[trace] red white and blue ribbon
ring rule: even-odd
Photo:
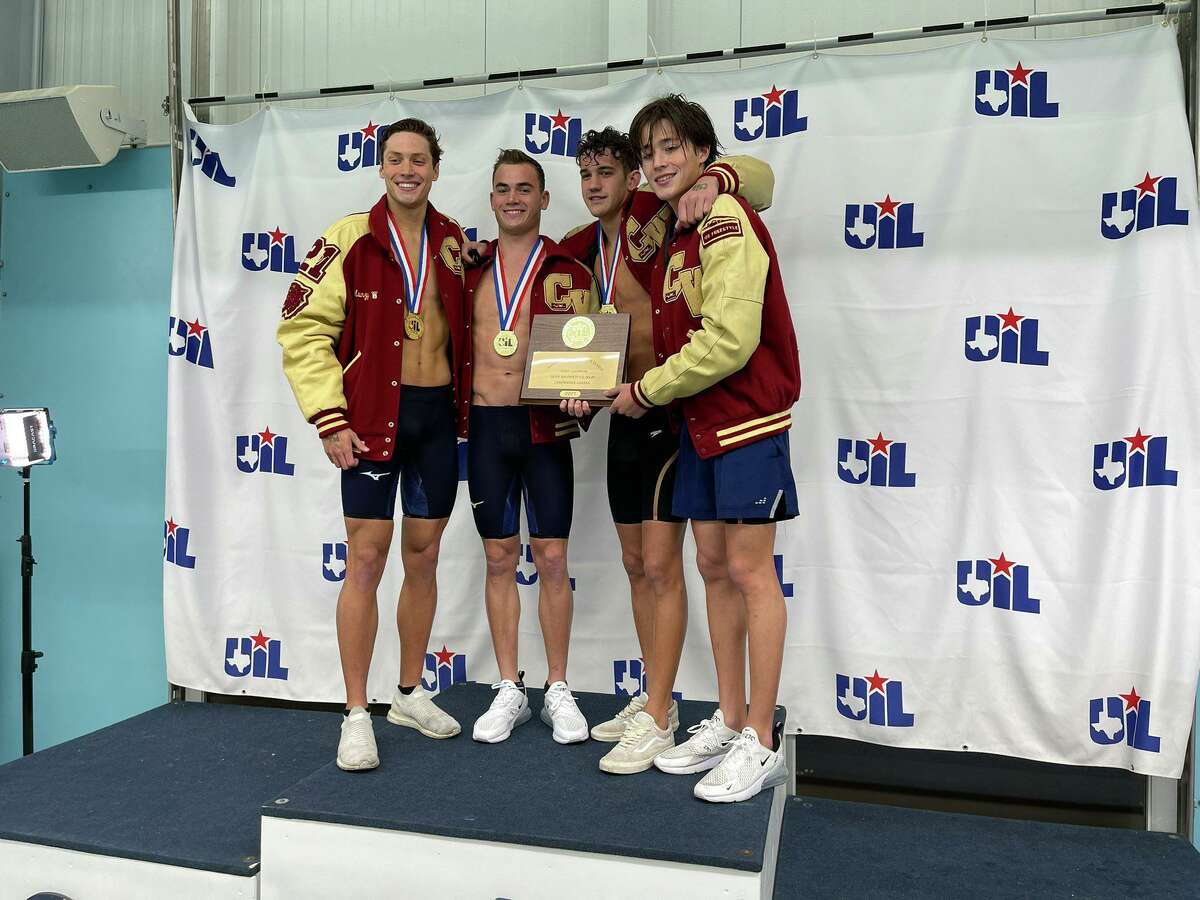
[[[409,311],[416,315],[420,314],[424,289],[427,281],[430,263],[430,256],[428,249],[427,224],[422,224],[418,263],[419,269],[414,277],[413,265],[407,253],[390,209],[388,209],[388,227],[393,253],[402,271],[406,293],[406,304]]]
[[[605,237],[601,224],[597,220],[596,227],[597,239],[601,269],[600,292],[601,308],[614,303],[613,289],[616,271],[619,263],[622,239],[619,228],[614,243],[611,270],[604,252]]]
[[[500,331],[512,331],[526,294],[536,272],[540,269],[543,245],[543,240],[539,238],[529,253],[519,278],[511,293],[508,291],[501,252],[497,249],[493,283],[498,313]]]

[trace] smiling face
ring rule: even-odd
[[[679,137],[673,125],[665,119],[661,119],[645,127],[638,139],[638,148],[643,173],[659,199],[674,205],[683,194],[692,187],[702,174],[709,158],[711,147],[697,147]]]
[[[641,176],[639,171],[627,172],[621,162],[610,152],[605,151],[592,156],[582,156],[579,161],[582,197],[591,214],[599,219],[604,219],[620,210],[623,206],[630,192],[637,189]]]
[[[522,235],[540,230],[540,212],[548,207],[550,194],[542,188],[536,168],[527,163],[506,164],[498,165],[494,173],[490,201],[500,232],[512,236]]]
[[[380,177],[384,180],[388,197],[393,203],[406,208],[416,208],[427,202],[432,185],[439,178],[438,166],[434,164],[429,141],[422,135],[407,131],[390,134],[384,147],[380,169]]]

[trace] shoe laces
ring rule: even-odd
[[[643,699],[643,695],[639,694],[633,697],[626,706],[619,711],[616,715],[616,719],[628,720],[638,712],[645,708],[646,703]]]
[[[650,723],[643,719],[631,718],[626,726],[621,738],[618,742],[618,746],[623,748],[628,749],[635,745],[646,735],[650,728]]]
[[[695,736],[688,739],[689,743],[694,741],[708,749],[715,749],[731,743],[738,739],[721,740],[714,719],[703,720],[687,729],[688,733]]]
[[[521,696],[523,692],[511,681],[504,680],[491,685],[491,688],[498,691],[497,695],[492,704],[492,708],[496,708],[504,706],[515,708],[520,705]]]
[[[562,710],[567,712],[578,711],[575,699],[566,685],[560,682],[550,687],[545,693],[545,701],[550,708],[552,713],[556,713]]]

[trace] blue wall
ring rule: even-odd
[[[34,575],[34,648],[46,653],[34,678],[36,749],[64,741],[166,701],[162,613],[162,525],[164,504],[166,377],[172,235],[169,156],[165,147],[122,152],[106,167],[53,173],[5,175],[0,238],[0,406],[48,406],[58,427],[58,462],[32,472]],[[0,469],[0,763],[21,754],[19,537],[22,517],[20,479],[13,469]]]

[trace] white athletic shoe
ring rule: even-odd
[[[754,729],[747,726],[733,742],[725,758],[696,784],[693,792],[695,797],[712,802],[737,802],[751,798],[763,790],[785,783],[789,776],[780,739],[781,735],[776,735],[778,749],[774,751],[766,749],[760,742]]]
[[[438,739],[450,738],[460,733],[461,727],[455,719],[435,705],[434,701],[424,690],[419,683],[410,694],[406,695],[397,690],[394,695],[387,717],[389,723],[414,728],[427,737]]]
[[[648,700],[647,693],[640,693],[632,698],[627,705],[612,718],[593,727],[590,732],[593,739],[605,742],[616,742],[620,740],[628,723],[634,714],[644,709]],[[669,728],[673,733],[679,726],[678,701],[672,700],[669,709],[668,717],[669,721]]]
[[[579,709],[566,683],[562,681],[556,681],[549,686],[545,692],[543,705],[540,715],[541,720],[553,729],[553,739],[560,744],[569,744],[587,740],[589,731],[587,721]]]
[[[379,765],[378,752],[369,711],[363,707],[353,707],[349,714],[343,717],[337,755],[337,766],[343,770],[354,771],[374,769]]]
[[[631,717],[619,742],[599,762],[599,770],[613,774],[633,774],[650,769],[657,754],[674,747],[674,732],[666,729],[659,729],[652,716],[640,710]]]
[[[498,743],[508,739],[514,727],[525,723],[531,716],[526,693],[523,687],[518,687],[513,681],[505,679],[491,686],[498,691],[488,710],[474,722],[473,737],[477,742]]]
[[[710,719],[705,719],[687,730],[693,736],[683,743],[660,754],[654,761],[655,768],[670,774],[690,774],[707,770],[718,765],[730,748],[730,743],[739,734],[726,726],[721,710],[717,709]]]

